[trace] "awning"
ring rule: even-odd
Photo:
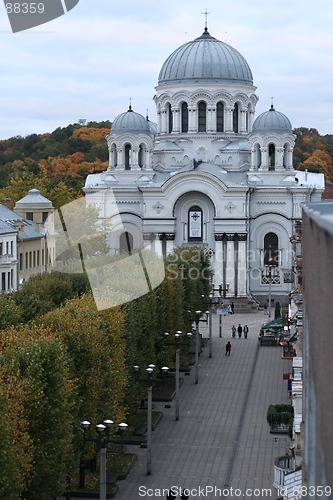
[[[275,329],[283,329],[283,328],[288,325],[284,323],[283,322],[281,318],[276,318],[266,323],[262,324],[261,328],[262,330]]]

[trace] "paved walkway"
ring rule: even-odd
[[[180,420],[175,420],[174,401],[169,409],[164,408],[165,403],[153,403],[156,409],[161,408],[164,414],[163,419],[153,433],[152,454],[152,472],[150,476],[146,475],[146,449],[127,447],[128,451],[134,450],[138,455],[138,459],[128,478],[119,484],[118,500],[136,500],[142,498],[160,499],[166,497],[164,492],[172,486],[191,490],[190,499],[201,498],[214,500],[226,498],[277,499],[277,494],[272,485],[274,477],[274,461],[277,456],[284,455],[290,443],[285,436],[275,439],[269,432],[266,416],[268,404],[288,402],[287,382],[283,380],[282,373],[290,371],[291,361],[281,359],[281,349],[277,347],[260,347],[257,339],[260,326],[267,319],[262,312],[250,314],[237,314],[223,317],[222,338],[219,338],[218,316],[214,315],[213,328],[212,358],[209,358],[208,344],[200,357],[199,382],[195,384],[193,369],[180,388]],[[231,338],[231,326],[239,323],[249,325],[248,339]],[[231,357],[225,355],[225,345],[228,338],[232,344]],[[200,330],[204,336],[208,336],[207,326],[200,324]]]

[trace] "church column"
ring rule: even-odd
[[[289,170],[293,168],[292,160],[293,154],[292,149],[290,149],[286,147],[284,152],[286,159],[285,157],[285,161],[286,169],[288,169]]]
[[[167,134],[167,112],[164,108],[161,112],[161,133],[165,134],[166,132]]]
[[[225,132],[228,133],[233,132],[233,106],[226,106],[226,110],[225,115],[226,119],[225,128]]]
[[[118,149],[117,147],[117,169],[122,170],[124,169],[125,161],[125,151],[123,147],[119,147]]]
[[[261,163],[260,170],[268,170],[268,147],[262,147],[260,148],[261,154],[261,159],[262,159]]]
[[[225,283],[229,283],[229,293],[234,296],[235,290],[235,257],[234,244],[235,234],[226,234],[227,239],[226,260],[226,270]]]
[[[215,234],[215,248],[214,263],[213,272],[215,284],[218,285],[223,282],[223,278],[224,272],[223,274],[224,262],[224,233],[218,233],[220,234]]]
[[[237,257],[238,261],[238,296],[246,296],[247,292],[247,285],[246,281],[247,273],[247,263],[246,246],[247,234],[238,234],[238,253]]]
[[[251,110],[251,112],[249,109],[248,114],[248,122],[249,130],[247,131],[252,132],[252,128],[254,119],[254,113],[255,115],[254,111]]]
[[[173,117],[173,128],[172,133],[176,134],[180,133],[180,112],[179,108],[174,108],[172,109]]]
[[[189,107],[188,110],[188,115],[189,125],[188,132],[190,133],[197,132],[197,117],[196,108],[194,107]]]
[[[212,107],[209,106],[207,112],[207,132],[210,133],[216,132],[216,109]]]
[[[284,169],[283,161],[284,147],[277,147],[276,150],[276,167],[275,165],[276,170],[280,170]]]
[[[166,255],[168,255],[173,252],[174,246],[175,234],[173,233],[170,233],[166,234]]]
[[[138,159],[139,153],[138,148],[132,148],[131,163],[131,170],[140,170],[140,165],[139,167]]]
[[[157,114],[158,122],[157,126],[158,124],[157,130],[158,128],[157,132],[160,133],[161,133],[162,127],[162,122],[161,111],[158,111]]]
[[[251,159],[250,170],[252,171],[257,170],[258,166],[257,157],[257,152],[256,148],[252,148],[251,151]]]
[[[145,149],[144,152],[144,160],[143,164],[144,168],[151,168],[151,155],[149,149]]]
[[[240,133],[246,133],[247,131],[246,123],[247,115],[247,108],[242,108],[240,111]]]

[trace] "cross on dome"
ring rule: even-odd
[[[201,14],[205,15],[205,31],[209,30],[208,29],[208,15],[212,14],[211,13],[207,11],[207,7],[205,10],[206,11]]]

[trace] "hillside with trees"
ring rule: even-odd
[[[32,134],[26,137],[17,136],[9,139],[0,141],[0,198],[10,198],[13,205],[32,188],[38,188],[44,196],[52,200],[54,207],[58,208],[64,204],[75,199],[82,194],[82,188],[88,174],[104,171],[108,165],[108,149],[105,137],[110,132],[111,122],[89,122],[85,127],[78,124],[71,124],[64,128],[58,128],[51,133],[39,134]]]
[[[5,140],[0,141],[0,198],[11,198],[13,205],[32,188],[38,188],[44,196],[52,200],[56,209],[82,195],[82,188],[88,174],[104,171],[108,165],[108,149],[105,137],[110,132],[111,122],[103,122],[90,122],[84,126],[77,123],[63,128],[58,128],[51,133],[33,134],[23,137],[18,136]],[[294,130],[296,137],[296,143],[294,151],[294,167],[298,169],[324,173],[327,181],[333,181],[333,134],[321,136],[316,129],[300,127]]]

